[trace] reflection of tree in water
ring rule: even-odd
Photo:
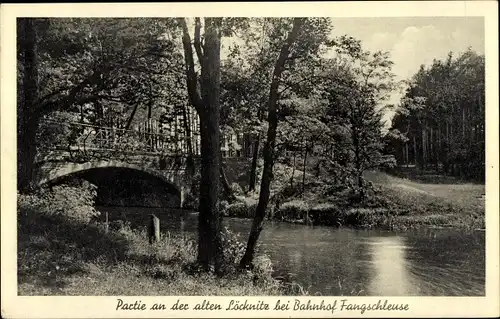
[[[407,251],[408,268],[414,277],[418,279],[420,294],[425,295],[484,295],[485,273],[485,238],[483,232],[469,233],[447,230],[427,230],[408,235],[408,243],[413,248]]]

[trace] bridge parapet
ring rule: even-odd
[[[45,120],[43,123],[43,130],[47,132],[49,137],[42,147],[45,150],[63,150],[75,153],[121,153],[125,152],[132,153],[147,153],[168,155],[171,156],[184,154],[188,153],[188,144],[191,139],[191,146],[196,142],[193,137],[188,138],[180,134],[174,132],[162,130],[158,125],[153,125],[147,126],[141,129],[128,129],[113,127],[106,127],[83,123],[71,122],[62,123],[57,121]],[[50,132],[56,132],[56,134],[50,134]]]

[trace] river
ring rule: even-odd
[[[389,231],[351,229],[301,225],[266,221],[260,240],[261,247],[271,258],[276,275],[298,283],[312,295],[407,296],[485,296],[485,237],[484,232],[467,233],[448,229],[429,229],[400,233]],[[153,208],[111,207],[97,207],[102,212],[108,211],[111,221],[118,218],[129,220],[133,226],[141,227],[147,224],[149,214],[153,213],[160,218],[162,232],[169,232],[173,234],[196,235],[197,214],[193,212]],[[252,220],[229,218],[225,218],[223,223],[233,231],[241,234],[241,240],[246,242]]]

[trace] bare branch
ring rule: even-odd
[[[198,18],[195,18],[195,24],[194,41],[194,45],[198,59],[203,69],[204,62],[204,58],[200,37],[200,33],[201,25],[200,18],[196,17]]]
[[[184,51],[185,64],[186,76],[186,82],[190,101],[193,106],[199,114],[203,111],[203,107],[200,95],[197,89],[198,85],[198,79],[197,75],[195,71],[194,63],[193,52],[191,45],[191,41],[185,18],[179,18],[177,19],[181,26],[183,31],[183,37],[182,39]]]

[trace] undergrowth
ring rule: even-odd
[[[93,186],[84,183],[79,185],[63,185],[28,195],[18,195],[18,294],[23,295],[277,295],[289,293],[284,285],[272,278],[272,263],[266,255],[259,254],[254,261],[253,271],[240,271],[236,265],[244,251],[244,247],[237,235],[228,230],[223,232],[223,241],[225,253],[225,274],[222,278],[213,274],[199,271],[194,267],[197,250],[195,238],[175,236],[168,233],[162,233],[160,241],[151,245],[148,241],[146,229],[132,229],[127,222],[115,223],[106,231],[105,225],[94,217],[99,214],[92,206],[95,195]]]

